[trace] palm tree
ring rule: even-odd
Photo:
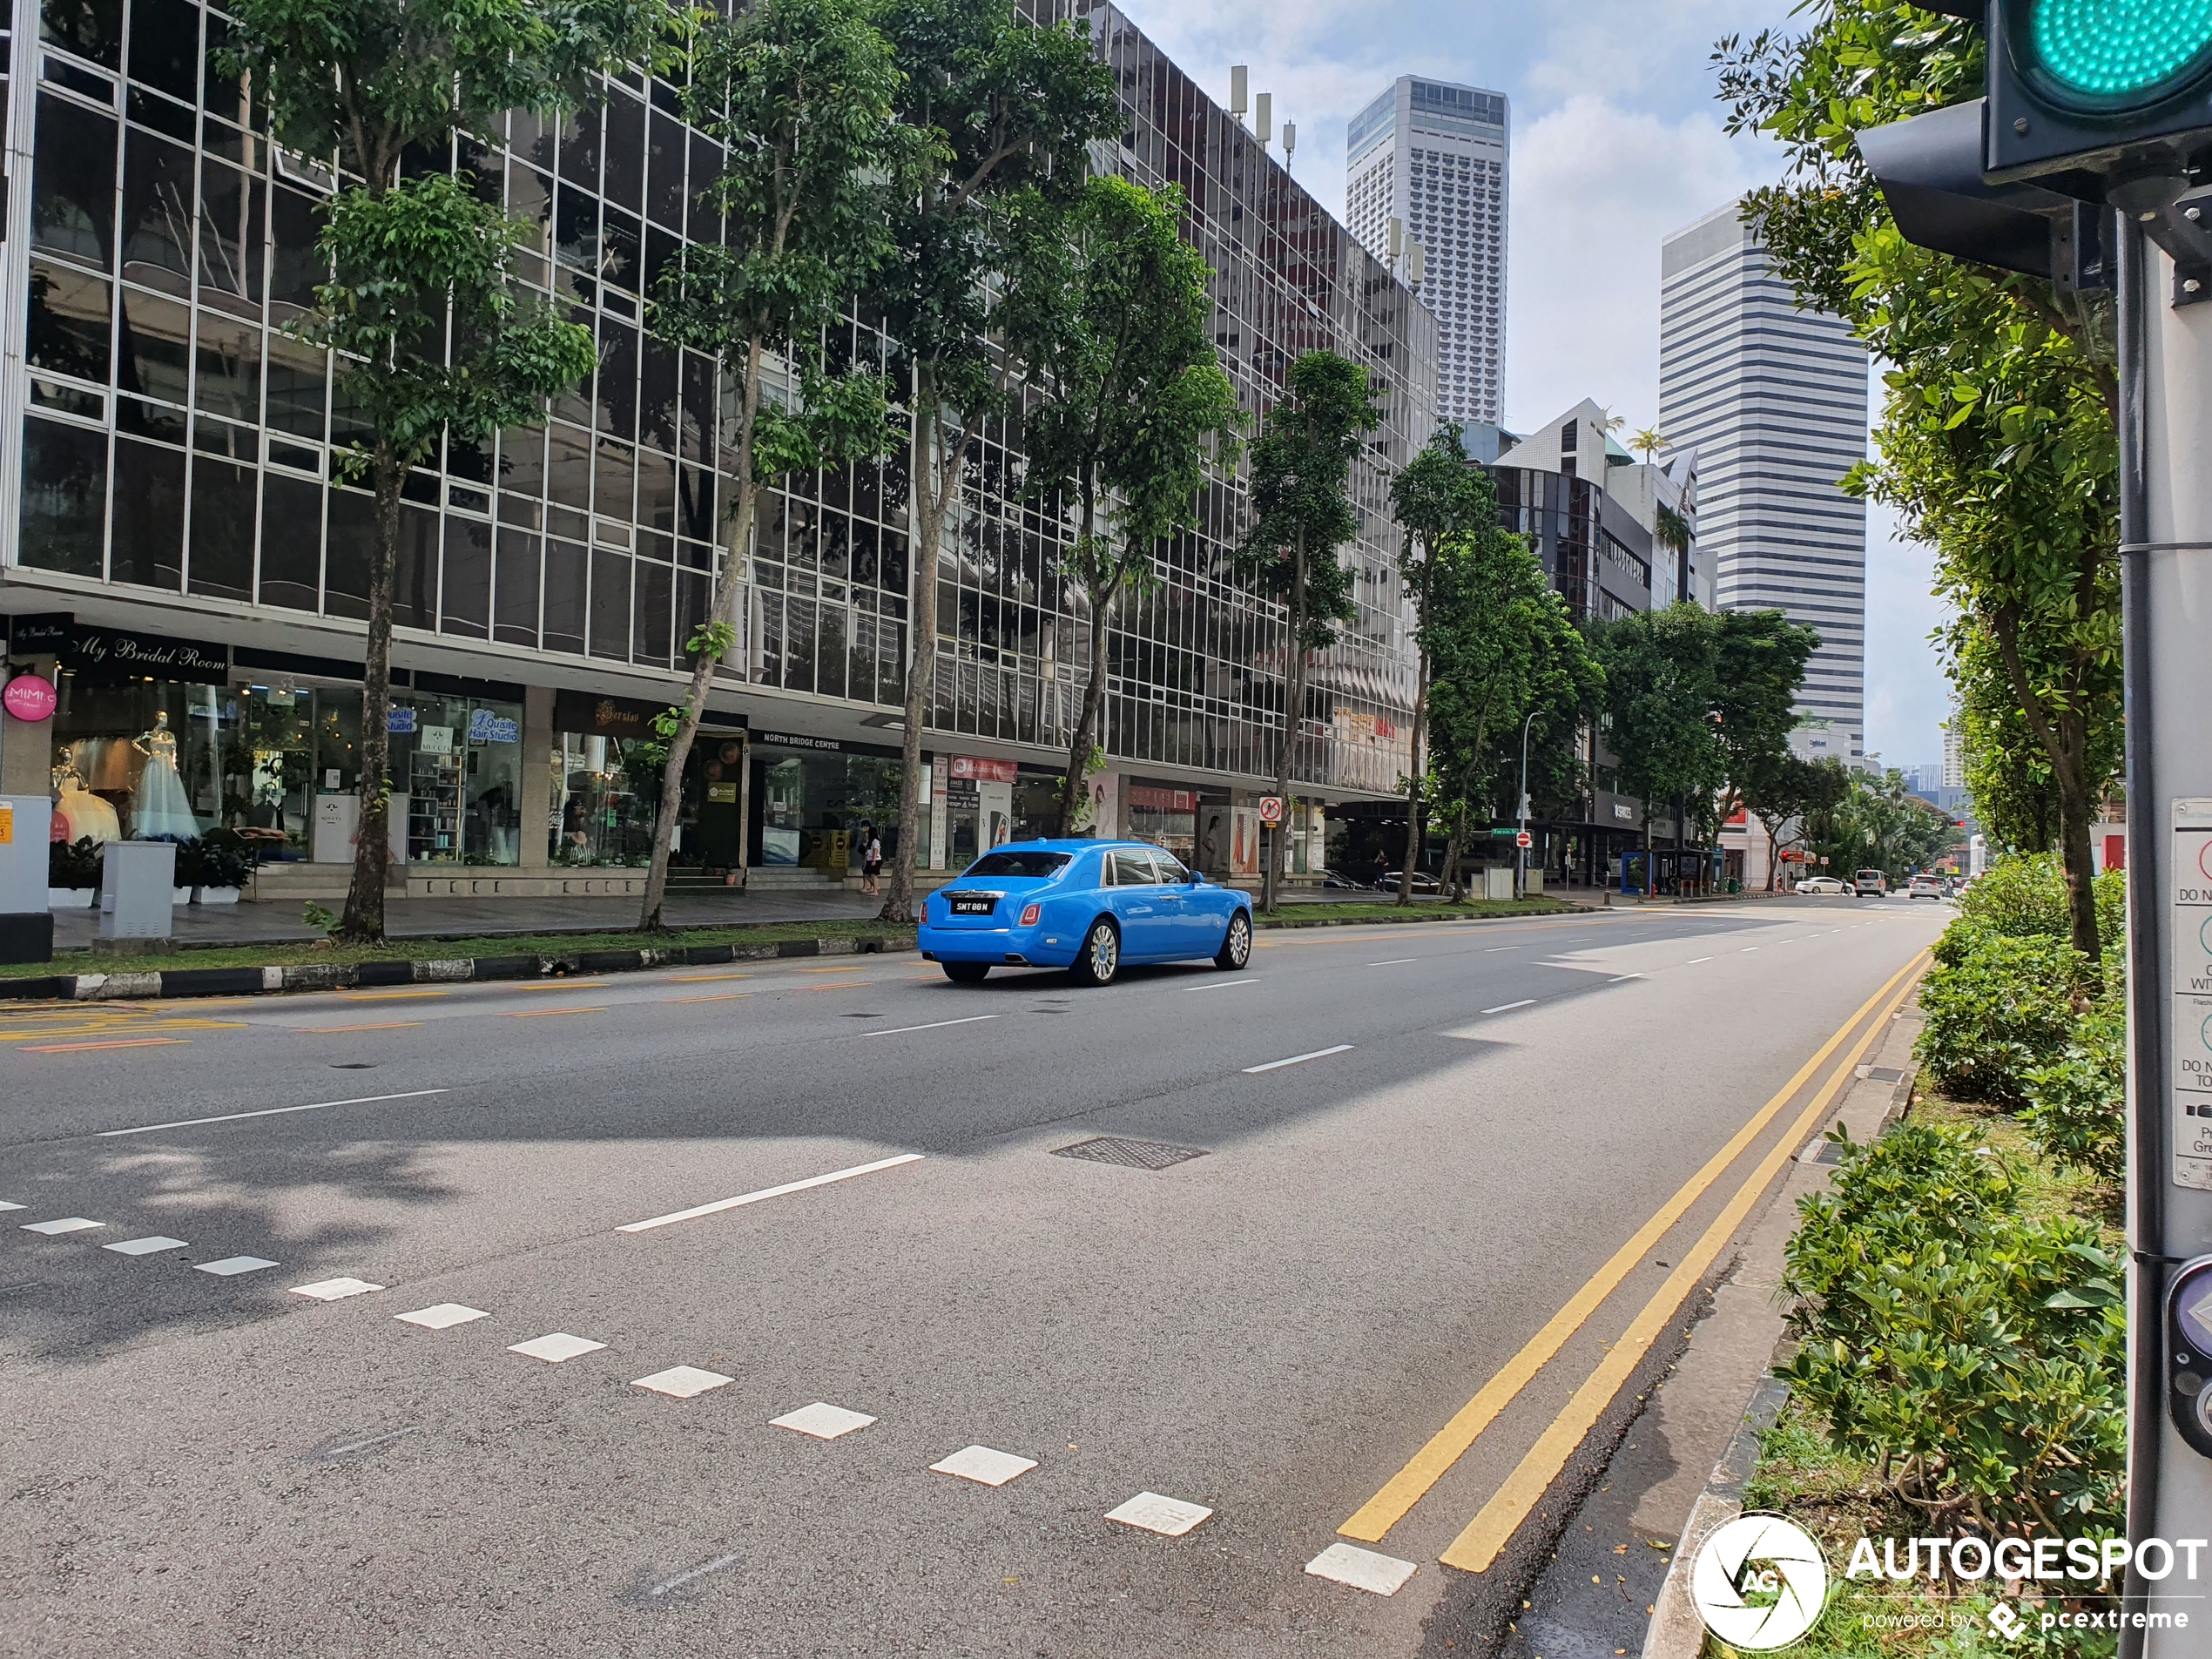
[[[1629,438],[1629,447],[1640,452],[1648,464],[1660,449],[1671,447],[1673,441],[1655,426],[1639,430]]]

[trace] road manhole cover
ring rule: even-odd
[[[1842,1164],[1847,1151],[1844,1143],[1833,1141],[1825,1141],[1805,1161],[1815,1163],[1831,1166]]]
[[[1874,1067],[1869,1069],[1866,1074],[1867,1079],[1878,1083],[1895,1084],[1902,1080],[1904,1074],[1901,1069],[1894,1068]]]
[[[1093,1161],[1128,1168],[1157,1170],[1207,1155],[1207,1150],[1128,1138],[1107,1136],[1091,1139],[1055,1150],[1051,1155]]]

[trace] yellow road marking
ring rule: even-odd
[[[792,988],[780,994],[792,995],[826,991],[845,988],[854,988],[867,987],[872,982],[860,980],[852,980],[830,982]]]
[[[59,1035],[83,1035],[111,1030],[158,1031],[187,1029],[246,1028],[249,1022],[179,1019],[159,1020],[111,1020],[92,1019],[57,1024],[48,1028],[0,1034],[0,1042],[24,1042]]]
[[[291,1028],[300,1034],[307,1035],[418,1028],[422,1022],[414,1022],[355,1024],[319,1028]]]
[[[1909,981],[1861,1037],[1787,1131],[1764,1158],[1717,1217],[1506,1480],[1440,1558],[1441,1563],[1470,1572],[1484,1571],[1541,1498],[1694,1288],[1805,1136],[1817,1124],[1861,1058],[1889,1028],[1888,1015],[1912,993]],[[1906,968],[1919,969],[1928,959],[1922,952]]]
[[[698,1003],[740,999],[755,995],[755,992],[746,992],[718,994],[669,1000],[675,1003]],[[817,987],[808,988],[827,988]]]
[[[399,1000],[442,997],[451,995],[447,989],[409,989],[346,994],[345,1001]]]
[[[603,1007],[592,1007],[536,1010],[509,1011],[502,1017],[548,1017],[569,1015],[597,1013],[607,1010]]]
[[[1873,995],[1743,1127],[1629,1239],[1521,1350],[1372,1498],[1337,1530],[1344,1536],[1379,1543],[1465,1453],[1502,1410],[1573,1336],[1690,1207],[1715,1184],[1745,1148],[1770,1123],[1870,1011],[1917,965],[1917,956]]]
[[[524,991],[563,991],[579,988],[603,988],[607,982],[603,980],[591,981],[556,978],[541,982],[511,981],[499,982],[497,988]]]
[[[794,971],[813,974],[827,974],[860,972],[860,964],[824,967],[817,967],[800,968]]]
[[[192,1040],[184,1038],[155,1037],[91,1042],[27,1048],[17,1052],[50,1054],[91,1049],[185,1043]]]
[[[675,975],[671,977],[677,982],[700,982],[739,980],[752,976],[749,973],[729,973],[724,974],[694,974]]]

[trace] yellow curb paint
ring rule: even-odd
[[[1817,1125],[1860,1059],[1889,1027],[1886,1008],[1860,1039],[1774,1148],[1769,1152],[1593,1372],[1489,1501],[1440,1558],[1442,1563],[1467,1572],[1484,1572],[1541,1497],[1698,1282],[1805,1136]],[[1909,982],[1894,998],[1899,1005],[1912,988]],[[1923,952],[1907,968],[1919,968],[1927,959]]]
[[[1889,980],[1842,1025],[1767,1103],[1607,1262],[1542,1328],[1383,1487],[1337,1530],[1344,1537],[1379,1543],[1467,1450],[1501,1411],[1560,1350],[1668,1232],[1778,1115],[1857,1026],[1918,964],[1917,957]]]

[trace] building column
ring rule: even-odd
[[[23,722],[0,711],[0,794],[22,796],[49,795],[52,792],[52,720]],[[0,666],[0,683],[21,672],[34,673],[54,684],[57,677],[57,658],[40,657]]]
[[[554,690],[532,685],[524,688],[523,736],[523,763],[520,794],[521,840],[519,863],[520,868],[541,870],[550,867],[549,817],[553,809],[550,759],[555,734],[553,728]]]

